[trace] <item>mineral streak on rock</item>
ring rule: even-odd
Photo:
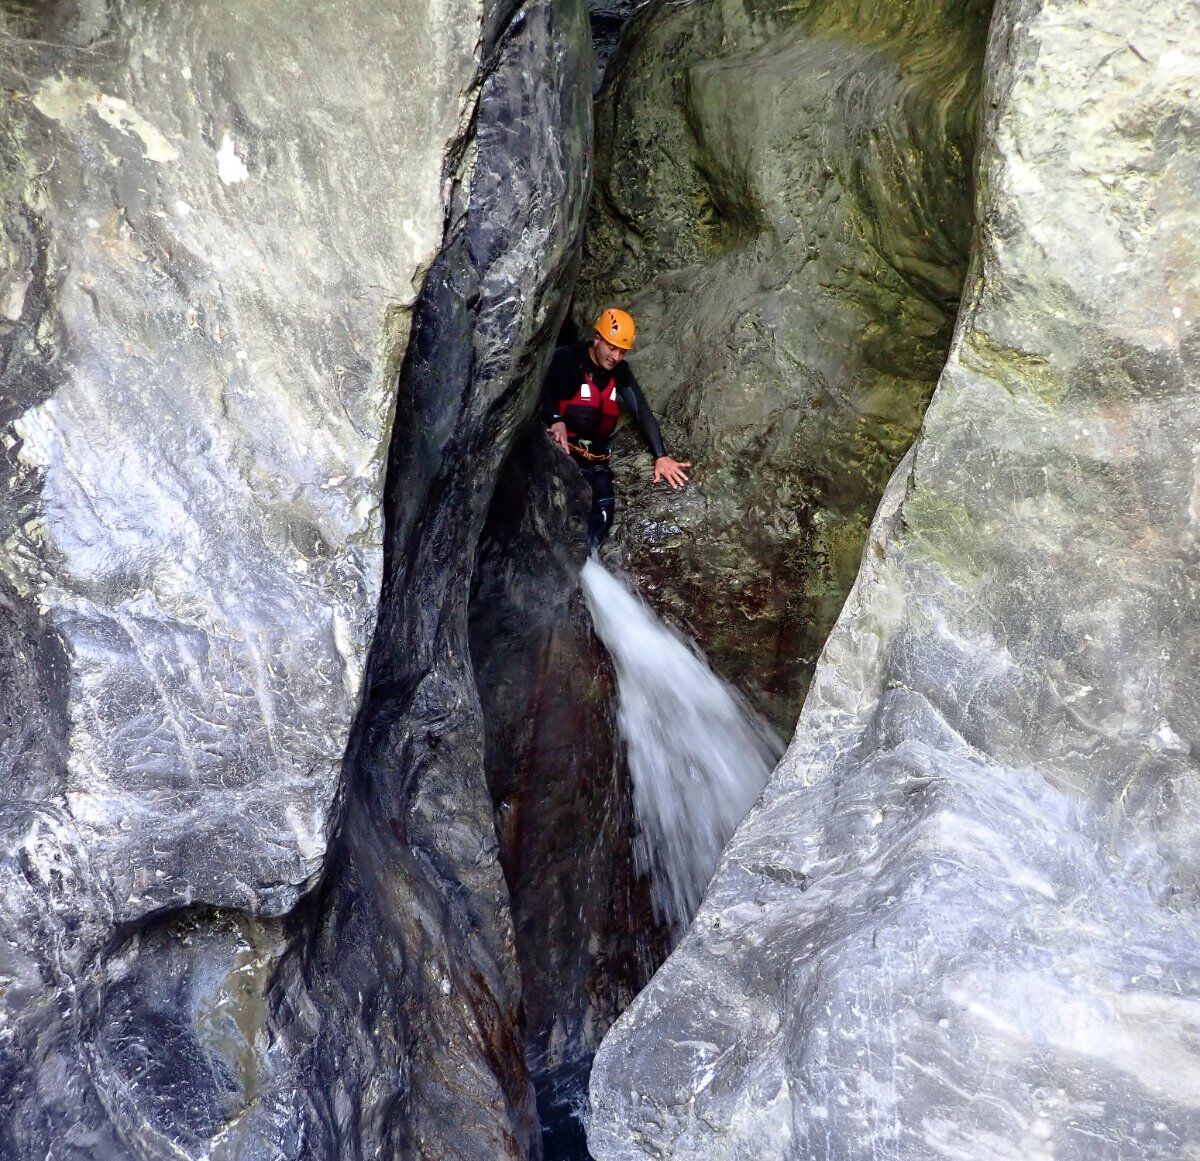
[[[1200,175],[1200,18],[1194,4],[1003,0],[995,12],[988,46],[974,254],[956,342],[916,446],[887,489],[854,591],[827,645],[788,756],[732,845],[690,935],[604,1042],[593,1075],[593,1151],[598,1158],[874,1158],[1171,1159],[1200,1155],[1200,940],[1197,936],[1199,664],[1195,646],[1200,276],[1194,218]]]
[[[622,506],[615,535],[623,557],[660,613],[689,626],[721,674],[749,693],[782,731],[792,729],[819,652],[853,580],[870,519],[891,473],[912,441],[948,349],[966,263],[971,217],[971,178],[980,77],[990,0],[880,2],[759,0],[742,6],[703,1],[648,8],[626,31],[597,110],[597,174],[578,300],[581,326],[607,301],[628,304],[640,324],[633,364],[677,454],[697,462],[693,485],[679,496],[651,486],[636,435],[617,461]]]

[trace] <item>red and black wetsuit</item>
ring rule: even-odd
[[[593,503],[589,527],[589,547],[596,548],[604,541],[612,525],[615,508],[612,475],[608,465],[612,436],[619,420],[621,404],[632,414],[654,458],[668,454],[659,427],[629,366],[623,360],[611,371],[604,371],[591,360],[589,340],[556,349],[543,387],[542,416],[547,425],[560,421],[566,424],[572,457],[592,485]]]

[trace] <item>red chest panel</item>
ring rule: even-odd
[[[619,416],[619,404],[616,391],[616,377],[612,377],[603,386],[597,386],[591,375],[583,371],[583,381],[574,396],[564,402],[562,412],[570,435],[585,439],[606,439],[612,434],[616,427]]]

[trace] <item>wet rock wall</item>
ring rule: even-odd
[[[788,755],[732,844],[690,934],[603,1044],[593,1076],[591,1149],[597,1157],[812,1158],[1184,1158],[1200,1149],[1200,1062],[1190,1032],[1198,1006],[1195,823],[1197,817],[1195,611],[1198,275],[1193,224],[1200,61],[1195,7],[1171,3],[1135,11],[1117,3],[1001,1],[992,22],[987,58],[974,253],[954,346],[915,447],[893,478],[875,521],[856,587],[827,644]]]
[[[840,0],[723,4],[707,1],[656,5],[633,19],[597,106],[597,176],[575,315],[585,327],[606,302],[628,306],[640,325],[632,363],[677,455],[696,462],[693,485],[679,496],[654,487],[640,439],[630,433],[617,462],[620,503],[615,548],[660,612],[689,628],[722,673],[748,693],[782,731],[792,728],[821,647],[853,582],[869,523],[889,476],[911,442],[948,350],[968,255],[977,111],[989,2],[844,3]]]
[[[628,768],[616,724],[614,675],[606,652],[595,637],[577,580],[585,557],[590,488],[536,422],[520,434],[502,472],[480,543],[471,609],[471,648],[485,723],[487,769],[502,863],[509,888],[521,974],[527,1053],[548,1133],[581,1138],[582,1129],[570,1106],[583,1103],[588,1067],[601,1038],[666,955],[666,934],[654,923],[647,880],[636,873],[633,850],[634,821]]]

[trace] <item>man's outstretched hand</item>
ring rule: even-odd
[[[665,480],[673,490],[677,490],[687,484],[688,476],[682,469],[691,467],[690,461],[677,461],[670,456],[665,455],[656,458],[654,462],[654,483]]]
[[[552,423],[548,429],[548,434],[553,442],[557,444],[564,452],[569,454],[569,448],[566,424],[562,421]]]

